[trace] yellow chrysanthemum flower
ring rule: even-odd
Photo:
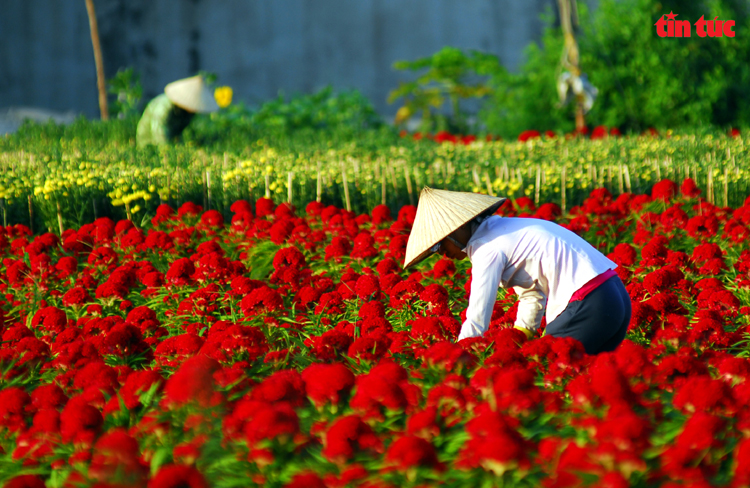
[[[215,88],[214,95],[215,99],[220,108],[225,108],[231,104],[233,95],[233,91],[231,87],[225,86]]]

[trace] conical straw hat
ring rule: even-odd
[[[217,111],[219,108],[213,94],[205,83],[202,77],[198,75],[169,83],[165,88],[165,93],[171,102],[181,108],[190,112],[199,113],[205,113]]]
[[[474,193],[439,190],[426,187],[421,191],[415,219],[407,245],[404,263],[404,268],[408,268],[426,258],[431,254],[430,249],[447,236],[474,218],[483,214],[492,214],[505,202],[506,198],[496,197]]]

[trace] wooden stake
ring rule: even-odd
[[[409,197],[410,204],[413,205],[415,204],[412,185],[409,169],[407,164],[404,164],[404,171],[407,190]]]
[[[288,172],[288,184],[287,182],[288,190],[288,202],[290,206],[292,204],[293,196],[293,188],[292,184],[293,184],[294,173],[292,172]]]
[[[563,166],[561,173],[561,204],[562,214],[565,215],[566,213],[566,166]]]
[[[270,199],[271,195],[270,190],[270,175],[266,174],[265,177],[265,198],[266,198]]]
[[[346,170],[344,163],[342,163],[342,181],[344,192],[346,208],[347,211],[351,211],[351,203],[348,185]]]
[[[56,202],[57,211],[57,215],[59,231],[61,237],[64,231],[62,214],[61,209],[61,207],[58,200],[58,202]]]
[[[321,203],[322,199],[322,181],[321,166],[320,162],[318,162],[317,166],[317,170],[316,193],[316,201]]]
[[[727,167],[724,167],[724,179],[723,183],[724,187],[724,200],[723,205],[725,208],[729,206],[728,203],[728,188],[729,172]],[[727,150],[729,155],[729,147]]]
[[[90,27],[90,32],[94,54],[97,77],[97,82],[101,120],[108,120],[109,116],[107,100],[107,94],[105,77],[101,47],[98,29],[98,25],[93,0],[86,0],[86,5]]]
[[[381,175],[381,203],[382,205],[386,205],[386,173],[385,168],[382,168]]]
[[[541,166],[537,165],[536,171],[535,188],[535,197],[534,201],[535,203],[535,207],[539,207],[540,198],[541,176]]]
[[[620,163],[618,166],[618,190],[619,194],[625,193],[624,192],[623,168],[624,167]]]
[[[27,196],[28,203],[29,217],[29,227],[33,236],[34,226],[34,217],[33,202],[32,195],[30,194],[28,195]]]
[[[207,179],[206,170],[203,170],[201,174],[202,179],[203,199],[203,208],[208,211],[208,207],[209,203],[208,200]]]
[[[169,206],[171,198],[171,174],[169,171],[167,174],[167,196],[166,198],[167,202],[166,202]]]
[[[630,177],[629,169],[628,165],[624,165],[623,169],[624,173],[625,182],[626,188],[628,193],[632,193],[632,189]]]
[[[207,209],[211,209],[212,195],[211,174],[210,170],[206,170],[206,177],[207,199],[208,205]]]
[[[489,173],[485,171],[484,174],[484,179],[486,184],[487,190],[488,195],[493,196],[495,196],[490,177]]]

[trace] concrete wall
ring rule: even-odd
[[[233,86],[236,98],[254,104],[274,97],[279,93],[310,92],[329,84],[337,88],[357,88],[370,98],[381,113],[392,114],[395,109],[386,102],[387,93],[410,75],[392,70],[393,61],[427,56],[447,45],[496,53],[511,71],[522,61],[523,49],[530,41],[539,39],[543,28],[539,15],[554,6],[554,0],[95,0],[107,78],[113,76],[119,68],[133,67],[140,73],[146,100],[163,90],[163,85],[201,70],[217,73],[219,84]],[[98,114],[95,72],[85,0],[3,0],[0,32],[0,106],[36,106],[56,110],[82,112],[90,116]]]

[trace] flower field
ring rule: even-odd
[[[499,213],[555,220],[585,237],[614,260],[633,300],[633,317],[626,341],[615,352],[588,357],[576,340],[541,337],[530,340],[512,327],[516,311],[514,293],[500,291],[487,335],[454,343],[468,296],[469,264],[432,257],[409,273],[400,267],[416,207],[407,205],[394,212],[381,204],[363,215],[314,201],[301,209],[265,198],[228,204],[230,219],[192,203],[158,206],[148,226],[105,218],[56,234],[32,235],[25,225],[5,226],[0,234],[2,310],[0,413],[0,479],[6,487],[363,487],[560,487],[588,485],[602,487],[750,486],[750,363],[746,331],[750,307],[750,198],[733,208],[708,203],[691,178],[677,184],[664,178],[646,195],[595,189],[563,217],[558,203],[537,204],[526,195],[504,205]]]
[[[459,138],[443,132],[429,138],[368,131],[346,142],[323,137],[319,140],[286,142],[258,140],[231,146],[222,151],[185,145],[137,150],[131,135],[117,137],[90,123],[70,129],[71,134],[24,132],[0,140],[0,224],[25,224],[36,233],[45,231],[59,233],[105,216],[116,220],[128,218],[141,225],[153,217],[162,202],[177,208],[188,201],[221,212],[226,221],[231,218],[230,205],[241,198],[252,202],[264,196],[302,208],[314,200],[363,214],[381,203],[393,208],[415,203],[422,186],[534,199],[535,205],[554,201],[566,212],[583,201],[593,188],[607,188],[613,195],[647,193],[653,184],[667,177],[675,181],[692,178],[711,204],[739,207],[749,193],[750,154],[741,134],[673,134],[630,136],[611,136],[593,131],[590,138],[525,133],[519,141],[478,140],[473,136]]]

